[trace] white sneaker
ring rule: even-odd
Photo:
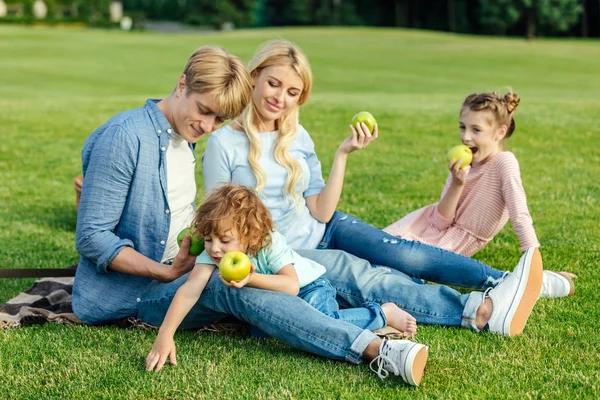
[[[513,336],[521,334],[529,316],[539,296],[542,287],[543,271],[541,254],[537,248],[529,248],[522,257],[512,273],[501,283],[488,292],[493,304],[493,309],[491,317],[488,323],[491,332],[509,336]]]
[[[379,348],[379,355],[371,361],[370,367],[381,379],[385,379],[391,373],[402,378],[407,383],[411,385],[417,386],[421,383],[428,357],[428,348],[424,345],[407,340],[383,340]]]
[[[542,287],[539,298],[553,298],[566,297],[572,294],[571,291],[571,285],[568,279],[562,275],[558,273],[544,269],[543,274],[543,278]]]

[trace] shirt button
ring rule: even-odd
[[[169,208],[168,210],[167,208],[165,211],[166,214],[169,214],[170,212]]]
[[[162,132],[159,128],[159,130],[157,130],[157,133],[160,134]]]
[[[160,243],[161,245],[165,245],[165,241],[163,240],[161,240]]]
[[[164,146],[162,147],[161,148],[162,151],[166,151],[166,147]]]
[[[169,134],[173,131],[170,129],[171,128],[167,129],[167,133],[169,133]]]
[[[138,303],[142,301],[140,300],[142,299],[138,298],[136,300]]]

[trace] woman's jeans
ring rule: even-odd
[[[383,311],[379,304],[372,302],[365,302],[359,307],[340,310],[339,304],[336,299],[336,290],[331,284],[325,274],[300,289],[298,296],[320,312],[335,319],[338,319],[352,324],[362,329],[375,330],[385,327],[387,324],[387,320]]]
[[[395,237],[361,221],[355,217],[336,211],[326,226],[326,230],[318,249],[336,249],[343,250],[375,265],[387,266],[411,277],[428,281],[470,288],[486,289],[495,286],[502,278],[504,273],[478,261],[452,252],[428,245]],[[327,275],[331,281],[332,276],[328,271]],[[326,266],[329,264],[321,263]]]
[[[179,327],[183,329],[195,329],[212,324],[230,315],[255,326],[269,335],[299,349],[332,359],[343,360],[356,364],[362,362],[362,355],[368,344],[378,337],[370,331],[361,329],[349,323],[329,317],[317,310],[299,297],[279,292],[244,287],[240,289],[227,287],[220,281],[217,270],[212,275],[196,305],[189,312]],[[138,319],[155,326],[160,326],[178,288],[187,280],[188,274],[170,283],[152,282],[139,299]]]
[[[436,284],[418,284],[412,278],[401,272],[387,267],[373,266],[367,261],[342,251],[336,250],[296,250],[298,254],[326,266],[328,279],[337,292],[337,301],[341,308],[349,308],[360,307],[367,302],[372,302],[380,304],[392,302],[415,317],[418,323],[467,328],[477,330],[475,323],[476,311],[484,299],[483,292],[472,292],[468,294],[462,294],[447,286]]]

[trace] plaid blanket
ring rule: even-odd
[[[71,296],[74,277],[68,277],[66,278],[46,278],[36,281],[32,287],[4,304],[0,305],[0,328],[7,327],[18,327],[27,325],[42,324],[48,322],[55,322],[67,324],[83,324],[72,311],[71,302]]]
[[[35,281],[32,287],[18,295],[4,304],[0,305],[0,328],[20,327],[30,325],[40,325],[49,322],[53,322],[71,325],[83,324],[72,311],[71,298],[74,277],[64,277],[62,278],[45,278]],[[237,322],[221,322],[196,330],[200,332],[238,333],[247,331],[249,327],[245,323]],[[125,328],[135,327],[145,329],[156,329],[156,328],[132,317],[127,319],[108,322],[107,325]],[[390,327],[385,327],[375,332],[379,337],[391,339],[405,338],[405,335]]]

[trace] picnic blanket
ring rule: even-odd
[[[66,324],[83,324],[75,315],[72,310],[71,301],[71,296],[74,278],[70,277],[63,278],[45,278],[35,281],[32,287],[21,293],[4,304],[0,305],[0,328],[9,327],[16,327],[54,322]]]
[[[35,281],[32,287],[21,293],[4,304],[0,304],[0,328],[16,328],[31,325],[39,325],[52,322],[70,325],[83,325],[84,323],[73,313],[71,299],[74,277],[69,277],[45,278]],[[241,331],[245,326],[240,323],[221,322],[199,329],[198,331],[206,332],[233,333]],[[155,329],[157,328],[135,318],[131,317],[126,319],[110,321],[104,324],[124,328],[135,327],[145,329]]]
[[[4,304],[0,305],[0,328],[16,328],[31,325],[40,325],[50,322],[72,325],[84,324],[73,312],[72,308],[71,299],[74,277],[57,277],[55,278],[45,278],[35,281],[32,287],[21,293]],[[233,322],[220,322],[197,330],[197,332],[240,333],[248,331],[249,325],[237,320]],[[157,329],[157,328],[135,318],[131,317],[121,320],[111,321],[104,324],[123,328]],[[385,327],[375,332],[379,337],[391,339],[407,337],[391,327]]]

